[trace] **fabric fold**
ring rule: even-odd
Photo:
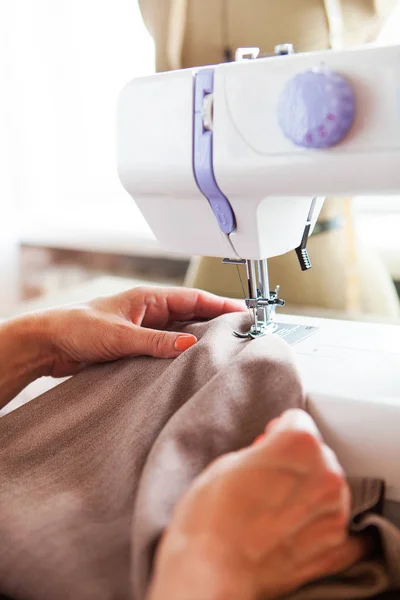
[[[232,331],[248,325],[248,314],[224,315],[210,322],[181,325],[180,329],[198,336],[198,343],[175,360],[166,360],[138,357],[92,367],[0,419],[0,593],[16,600],[144,600],[150,579],[154,556],[160,536],[169,522],[174,505],[196,476],[216,457],[250,444],[270,420],[289,408],[304,407],[304,393],[291,348],[278,336],[268,336],[249,342],[233,337]],[[381,515],[368,512],[359,518],[360,509],[380,511],[381,483],[363,480],[353,490],[358,509],[353,515],[352,528],[375,527],[380,531],[384,553],[378,560],[363,563],[336,578],[316,583],[298,592],[293,600],[332,598],[332,590],[341,590],[341,598],[365,598],[398,583],[399,531]]]

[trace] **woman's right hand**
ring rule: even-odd
[[[220,457],[198,477],[176,506],[173,518],[159,547],[150,595],[151,600],[201,600],[275,598],[293,591],[310,581],[339,572],[359,561],[369,550],[364,538],[349,536],[350,494],[341,468],[334,453],[324,444],[316,426],[308,414],[300,410],[290,410],[267,426],[265,437],[251,447]]]

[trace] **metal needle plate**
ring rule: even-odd
[[[264,336],[268,334],[272,334],[277,331],[278,327],[277,323],[270,323],[261,329],[256,331],[253,327],[247,332],[242,332],[234,331],[233,334],[237,337],[243,339],[256,339]]]
[[[312,326],[278,323],[273,323],[273,330],[269,329],[259,333],[254,333],[250,331],[242,333],[236,331],[232,332],[235,336],[241,339],[253,340],[266,335],[274,333],[284,339],[290,345],[294,345],[304,340],[317,332],[319,328]]]

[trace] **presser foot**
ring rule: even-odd
[[[279,326],[273,322],[275,311],[278,306],[284,306],[285,302],[279,298],[279,285],[272,293],[269,288],[267,263],[266,259],[258,260],[250,260],[224,259],[222,263],[226,264],[245,265],[247,274],[249,295],[245,300],[253,321],[249,330],[245,332],[232,331],[234,336],[241,339],[253,340],[266,335],[275,333]]]
[[[250,299],[252,298],[246,298],[246,305],[253,313],[253,322],[249,330],[245,332],[234,331],[233,334],[238,338],[251,340],[254,339],[275,333],[279,326],[272,320],[274,319],[276,306],[284,306],[284,301],[278,298],[279,287],[278,285],[274,292],[271,292],[268,299],[261,297]]]
[[[255,325],[252,325],[249,331],[243,332],[233,331],[233,335],[238,338],[243,339],[253,340],[266,335],[275,333],[278,328],[277,324],[272,322],[261,326],[256,327]]]

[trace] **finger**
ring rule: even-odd
[[[318,557],[313,559],[308,565],[299,571],[302,584],[318,578],[332,576],[345,570],[356,564],[371,553],[371,541],[367,536],[349,536],[344,542],[336,547],[329,550]]]
[[[266,440],[266,436],[273,428],[281,417],[282,415],[274,418],[268,422],[264,429],[264,433],[262,433],[257,436],[253,442],[253,444],[259,443]]]
[[[143,320],[142,324],[147,327],[152,327],[156,328],[165,326],[167,322],[200,319],[207,319],[214,318],[226,313],[241,312],[247,310],[243,301],[226,299],[203,291],[186,288],[168,288],[164,289],[160,288],[148,289],[144,293],[142,301],[146,308],[144,312]],[[134,301],[137,306],[137,295]]]
[[[252,443],[253,445],[261,443],[265,440],[265,434],[261,434],[257,436]]]
[[[372,548],[372,544],[369,537],[359,535],[361,536],[351,536],[340,546],[336,548],[330,553],[330,557],[326,559],[328,564],[328,574],[331,575],[338,573],[348,568],[357,563],[370,554]]]
[[[323,443],[321,447],[322,457],[325,465],[328,470],[332,472],[338,473],[344,476],[344,471],[334,451],[329,447]]]
[[[294,430],[305,430],[309,432],[322,442],[321,436],[310,416],[301,409],[289,409],[281,414],[280,416],[276,417],[269,421],[265,427],[263,434],[258,435],[254,443],[257,443],[267,439],[267,436],[274,431],[276,432]]]
[[[311,416],[303,410],[299,409],[289,409],[276,419],[272,420],[267,426],[266,431],[266,435],[276,434],[280,435],[284,432],[303,432],[314,437],[319,443],[319,447],[323,463],[327,470],[343,475],[343,469],[338,460],[336,455],[333,450],[326,445],[323,441],[322,436],[317,426]]]
[[[127,353],[129,355],[145,355],[160,358],[175,358],[193,346],[197,341],[196,337],[190,334],[183,334],[150,329],[142,327],[134,327]]]
[[[297,564],[303,565],[334,548],[342,545],[347,540],[347,520],[344,511],[336,511],[335,513],[326,515],[319,517],[309,524],[301,529],[292,537],[290,546],[291,546],[295,555],[294,559]]]
[[[268,430],[270,434],[275,434],[284,431],[301,431],[306,432],[315,437],[318,441],[322,441],[322,437],[312,417],[305,411],[301,409],[290,409],[286,411],[279,417],[275,420],[271,422]]]
[[[298,409],[288,411],[274,421],[270,423],[265,434],[257,437],[256,442],[252,444],[248,450],[255,461],[261,466],[266,460],[269,464],[272,460],[276,469],[287,470],[300,476],[310,477],[322,486],[326,475],[342,480],[344,475],[343,470],[334,452],[324,444],[319,431],[311,417],[303,411]]]
[[[280,417],[277,417],[268,422],[264,430],[265,434],[268,434],[276,424]]]
[[[207,319],[212,318],[228,313],[246,311],[246,307],[244,301],[225,298],[200,290],[186,288],[175,288],[168,291],[168,295],[167,300],[170,313],[173,318],[180,319],[183,317]]]
[[[278,416],[270,421],[269,422],[266,426],[264,430],[264,433],[262,433],[257,436],[252,443],[254,445],[265,441],[266,437],[266,436],[271,429],[279,418]]]
[[[287,468],[298,473],[305,475],[311,472],[321,472],[324,467],[322,455],[322,444],[321,437],[315,424],[311,418],[306,412],[299,409],[294,409],[285,412],[270,425],[264,439],[254,446],[254,451],[259,453],[261,460],[264,452],[267,459],[273,461],[277,468]]]

